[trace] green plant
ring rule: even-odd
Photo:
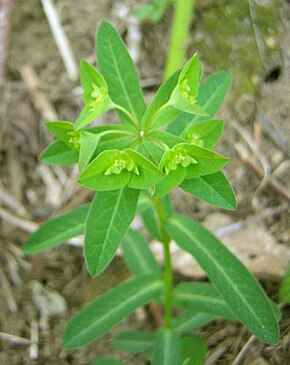
[[[99,28],[97,35],[97,58],[100,72],[83,59],[80,68],[81,83],[84,91],[85,106],[75,123],[65,121],[47,122],[46,127],[57,138],[42,154],[43,161],[49,164],[79,164],[80,174],[78,183],[96,192],[92,202],[61,216],[47,221],[29,238],[24,247],[24,253],[31,254],[56,246],[77,235],[85,233],[84,248],[85,260],[89,273],[94,277],[100,274],[110,263],[120,243],[125,262],[132,273],[133,278],[110,290],[85,307],[68,322],[63,335],[64,346],[69,349],[81,347],[101,337],[104,333],[139,307],[156,300],[164,309],[164,326],[156,331],[154,335],[138,331],[123,331],[113,339],[113,346],[126,351],[136,352],[143,351],[153,365],[202,364],[206,353],[206,344],[202,338],[192,334],[193,330],[217,318],[223,318],[240,321],[261,341],[272,344],[278,340],[279,312],[275,304],[269,300],[256,280],[232,253],[208,231],[197,222],[173,211],[168,193],[177,186],[189,193],[215,206],[226,209],[235,209],[236,201],[232,188],[221,170],[229,162],[227,158],[213,151],[223,129],[223,121],[213,118],[229,90],[231,75],[224,71],[213,74],[200,84],[202,73],[197,55],[193,56],[182,69],[171,76],[158,90],[149,106],[145,105],[134,66],[124,44],[112,26],[105,21]],[[181,248],[193,255],[208,276],[210,283],[181,283],[174,288],[170,249],[170,240],[175,241]],[[164,264],[163,271],[158,265],[141,233],[129,227],[137,211],[142,216],[145,226],[164,248]],[[120,124],[87,127],[95,118],[113,108],[119,116]],[[100,359],[95,364],[121,364],[118,360]],[[179,314],[173,317],[173,308],[179,309]]]
[[[189,33],[190,29],[190,25],[193,17],[195,2],[195,0],[176,0],[174,8],[174,13],[172,23],[171,35],[170,39],[169,46],[164,73],[164,79],[167,79],[174,72],[181,67],[186,57],[186,52],[189,39],[190,35]]]
[[[150,0],[147,4],[136,7],[133,11],[134,14],[141,20],[150,20],[153,22],[158,22],[163,16],[168,6],[176,0]]]

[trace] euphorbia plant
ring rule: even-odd
[[[196,221],[173,211],[168,193],[177,187],[219,208],[235,209],[236,201],[232,188],[221,170],[229,162],[227,158],[213,150],[222,132],[224,122],[214,117],[226,95],[231,82],[231,75],[224,71],[213,74],[201,82],[202,72],[198,56],[194,55],[181,70],[172,75],[159,89],[148,106],[146,106],[132,61],[122,40],[111,25],[104,21],[98,29],[96,50],[99,71],[86,61],[81,61],[80,74],[85,106],[76,122],[58,121],[46,123],[46,127],[57,139],[43,152],[42,159],[49,164],[79,164],[79,184],[96,192],[92,202],[45,223],[26,242],[24,249],[27,255],[56,246],[77,235],[84,234],[84,256],[89,273],[94,277],[100,274],[109,264],[120,244],[125,262],[132,273],[132,278],[107,292],[82,309],[68,322],[63,335],[64,346],[69,349],[81,347],[101,337],[104,333],[139,307],[155,300],[164,310],[164,325],[153,334],[133,330],[119,333],[112,341],[113,346],[126,351],[136,352],[143,351],[153,365],[177,365],[202,364],[206,350],[205,341],[192,333],[195,329],[217,318],[224,318],[239,321],[260,340],[273,345],[278,339],[279,312],[275,304],[268,299],[258,282],[232,253],[208,231]],[[174,287],[170,250],[172,240],[194,257],[207,274],[210,283],[181,283]],[[164,250],[164,264],[162,269],[156,262],[145,239],[139,231],[129,228],[136,213],[140,214],[149,233],[160,242]],[[90,123],[110,109],[114,109],[119,117],[119,124],[88,127]],[[96,364],[122,364],[114,359],[100,359]]]

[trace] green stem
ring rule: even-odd
[[[170,250],[170,238],[164,229],[164,226],[167,220],[167,215],[163,204],[161,198],[151,198],[154,205],[160,221],[162,242],[164,249],[164,275],[165,291],[164,314],[164,324],[166,328],[171,328],[172,310],[172,301],[173,283],[173,279],[172,264]]]
[[[117,104],[113,103],[114,108],[123,112],[129,119],[133,126],[137,128],[139,131],[139,123],[126,109],[121,106]]]
[[[164,80],[171,76],[175,71],[181,67],[184,61],[186,53],[186,48],[189,36],[189,29],[192,17],[195,1],[196,0],[176,0],[176,2],[173,20],[169,50],[167,56],[165,71],[163,77]]]

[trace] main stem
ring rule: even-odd
[[[175,71],[181,67],[184,61],[185,57],[187,44],[189,36],[189,29],[193,13],[194,8],[195,0],[176,0],[175,8],[174,13],[169,48],[166,62],[165,71],[163,77],[164,80],[171,76]]]
[[[161,230],[161,239],[163,244],[164,250],[164,275],[165,291],[164,314],[164,324],[166,328],[171,328],[172,308],[173,279],[172,264],[170,250],[170,238],[164,229],[164,225],[167,220],[167,215],[163,204],[161,198],[153,198],[153,203],[155,207],[160,222]]]

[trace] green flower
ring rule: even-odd
[[[177,85],[176,86],[172,93],[168,104],[179,110],[189,113],[202,116],[206,116],[207,114],[200,105],[199,107],[196,99],[198,94],[199,84],[201,73],[201,66],[197,55],[195,54],[186,64],[183,68],[179,76]]]
[[[78,151],[80,148],[80,133],[76,131],[70,131],[72,132],[67,132],[68,140],[68,145],[73,149]]]
[[[81,175],[78,182],[82,185],[88,188],[99,191],[120,189],[125,186],[135,189],[147,189],[159,182],[163,175],[159,169],[151,162],[141,154],[129,148],[124,150],[107,150],[100,153],[87,167]]]
[[[160,162],[160,169],[166,173],[166,175],[156,186],[154,194],[156,196],[162,196],[167,194],[173,188],[180,185],[185,179],[190,179],[205,175],[212,174],[220,170],[228,162],[227,158],[210,150],[201,147],[195,144],[187,143],[180,143],[164,153]]]
[[[185,148],[181,145],[178,145],[172,149],[165,152],[164,154],[160,165],[161,169],[164,169],[166,174],[170,174],[170,171],[174,171],[177,169],[178,165],[180,165],[186,168],[187,167],[191,164],[197,164],[197,161],[191,156],[189,156]]]
[[[85,106],[76,121],[75,125],[75,129],[79,130],[91,122],[95,120],[102,114],[113,108],[114,104],[109,96],[107,83],[101,73],[88,62],[82,58],[80,65],[80,73],[81,83],[83,90],[83,97],[85,104]]]

